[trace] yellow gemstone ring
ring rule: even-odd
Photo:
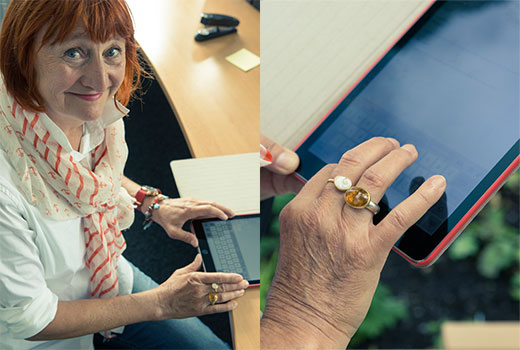
[[[210,292],[208,296],[209,300],[212,305],[216,304],[218,301],[218,294],[215,292]]]
[[[370,211],[375,215],[378,213],[380,209],[378,205],[372,201],[369,192],[361,187],[354,186],[347,189],[344,196],[346,202],[350,207],[358,209],[366,208]]]

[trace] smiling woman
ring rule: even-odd
[[[197,238],[181,229],[186,220],[200,216],[217,216],[225,220],[235,214],[229,209],[216,203],[189,199],[171,199],[152,188],[139,186],[123,175],[128,150],[125,143],[123,118],[129,111],[125,107],[141,80],[143,71],[138,62],[131,15],[124,0],[12,0],[3,20],[0,41],[0,240],[0,335],[3,349],[54,348],[92,348],[92,333],[104,332],[107,347],[158,348],[225,348],[229,347],[193,316],[232,310],[247,286],[241,275],[222,273],[200,273],[200,256],[187,266],[174,272],[168,280],[159,286],[122,256],[126,243],[121,231],[132,224],[135,206],[145,214],[148,223],[153,221],[162,226],[169,237],[197,246]],[[219,292],[213,296],[216,282]]]

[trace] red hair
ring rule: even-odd
[[[116,94],[116,98],[124,105],[127,105],[133,92],[139,87],[144,71],[139,62],[137,54],[138,45],[134,37],[134,31],[131,13],[124,0],[11,0],[2,23],[0,38],[0,70],[3,76],[6,89],[23,108],[41,112],[45,111],[42,98],[37,90],[36,73],[34,66],[37,53],[42,46],[48,43],[52,45],[63,42],[72,31],[80,19],[83,23],[90,39],[95,42],[105,42],[113,36],[117,35],[124,39],[126,44],[125,51],[126,60],[125,75],[122,83]],[[40,47],[36,47],[37,34],[44,29]]]

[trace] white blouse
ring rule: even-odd
[[[25,339],[35,335],[45,328],[55,317],[58,301],[66,301],[90,298],[89,289],[90,274],[84,260],[86,249],[81,218],[63,221],[50,220],[29,204],[15,186],[16,173],[9,162],[4,150],[0,147],[0,349],[11,349],[49,348],[56,349],[93,349],[93,336],[89,335],[71,339],[47,341],[26,341]],[[123,114],[116,109],[113,103],[107,103],[101,119],[85,123],[79,152],[73,150],[64,133],[44,114],[39,114],[50,132],[63,147],[64,151],[69,152],[75,160],[84,166],[92,167],[92,159],[88,154],[103,141],[105,127],[121,118]],[[133,273],[127,260],[121,256],[118,262],[119,295],[131,294],[133,280]],[[122,327],[114,331],[121,333]],[[119,106],[126,112],[126,108]]]

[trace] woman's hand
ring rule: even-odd
[[[232,210],[220,204],[214,202],[204,201],[192,198],[179,198],[173,199],[169,198],[160,202],[160,208],[152,213],[152,219],[164,228],[170,238],[180,240],[197,247],[198,241],[195,235],[190,232],[183,230],[182,227],[186,221],[194,218],[207,216],[212,217],[217,217],[223,220],[233,217],[235,214]]]
[[[261,200],[277,195],[288,193],[297,193],[303,187],[303,183],[294,176],[293,174],[299,164],[299,158],[294,152],[279,145],[261,134],[261,143],[273,156],[272,164],[269,165],[260,169],[261,175],[260,182],[261,180]]]
[[[248,282],[243,279],[241,275],[233,273],[211,273],[197,272],[201,265],[202,260],[199,253],[195,258],[193,262],[183,268],[177,270],[171,275],[169,279],[155,289],[158,296],[160,314],[159,319],[178,318],[182,318],[229,311],[233,309],[238,305],[236,299],[244,294],[245,289],[248,287]],[[212,287],[213,282],[218,284],[218,299],[216,304],[212,305],[209,299],[209,293],[214,291]]]
[[[419,219],[441,196],[446,186],[443,176],[434,176],[424,182],[416,192],[397,206],[377,225],[373,224],[373,215],[368,209],[353,209],[345,203],[343,192],[338,191],[328,179],[340,175],[350,178],[353,184],[367,190],[376,204],[380,201],[385,191],[404,169],[413,163],[418,155],[413,145],[400,146],[397,140],[379,137],[370,140],[345,153],[337,165],[327,165],[310,180],[295,198],[285,207],[280,216],[281,244],[277,270],[271,287],[262,321],[262,349],[284,347],[285,342],[292,342],[292,347],[307,347],[340,348],[344,349],[366,315],[379,279],[382,268],[393,245],[405,231]]]

